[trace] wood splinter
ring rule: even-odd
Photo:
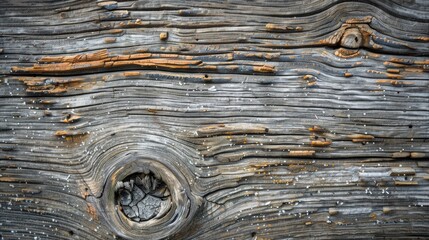
[[[161,32],[159,36],[160,38],[160,40],[164,41],[168,39],[168,32]]]
[[[331,145],[333,143],[330,141],[326,141],[314,140],[316,141],[311,141],[310,145],[314,147],[326,147]]]
[[[291,150],[293,151],[289,151],[289,156],[300,157],[309,157],[314,155],[315,153],[315,151],[311,150]]]

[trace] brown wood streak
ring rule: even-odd
[[[32,67],[12,67],[12,72],[22,72],[42,74],[45,73],[64,73],[78,71],[100,69],[105,69],[117,67],[135,66],[154,67],[164,67],[168,69],[188,69],[190,65],[197,65],[201,63],[201,61],[195,60],[167,59],[168,58],[150,59],[145,59],[151,57],[151,54],[135,54],[133,55],[123,55],[111,57],[107,57],[103,59],[90,61],[83,61],[71,62],[67,60],[70,58],[75,58],[78,56],[66,57],[59,57],[65,60],[59,63],[41,64],[36,64]],[[40,61],[44,61],[43,57]]]
[[[23,67],[15,66],[11,68],[11,72],[33,74],[55,74],[53,75],[64,74],[80,71],[103,70],[111,68],[116,68],[136,66],[154,68],[162,68],[171,70],[175,70],[179,69],[186,70],[193,66],[204,69],[216,69],[216,65],[205,64],[200,60],[192,60],[192,57],[185,57],[185,59],[180,59],[178,54],[159,54],[143,53],[108,57],[107,50],[103,50],[95,53],[67,56],[43,57],[38,61],[43,64],[35,64],[31,67]],[[274,66],[265,64],[253,66],[253,71],[259,73],[273,73],[276,71]],[[238,68],[238,66],[229,66],[231,69]],[[150,58],[152,57],[159,57],[157,58]]]
[[[339,1],[219,1],[211,2],[191,0],[130,1],[42,0],[34,2],[6,0],[0,6],[0,239],[238,239],[320,239],[376,238],[429,239],[429,144],[429,63],[428,8],[420,1]],[[123,194],[139,192],[130,186],[140,181],[163,202],[159,212],[148,221],[133,220],[132,212],[124,213],[128,204],[121,205]],[[143,177],[125,181],[125,177],[135,172],[144,173]],[[157,204],[138,208],[139,219],[148,206],[153,213]]]

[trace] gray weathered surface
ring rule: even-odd
[[[429,58],[429,4],[424,1],[271,1],[133,1],[107,2],[83,0],[26,2],[9,0],[0,2],[0,233],[4,239],[30,238],[71,239],[110,239],[117,235],[126,238],[156,239],[169,236],[173,239],[203,239],[366,238],[377,237],[429,238],[429,162]],[[124,224],[115,209],[113,198],[116,181],[135,171],[142,171],[155,171],[169,187],[173,200],[161,204],[161,214],[147,225]]]

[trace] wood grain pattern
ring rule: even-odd
[[[268,1],[138,1],[42,0],[34,2],[5,0],[0,6],[0,239],[264,239],[429,238],[429,145],[429,5],[424,1],[340,1],[336,0]],[[115,183],[130,174],[149,170],[166,183],[171,193],[172,205],[166,216],[141,223],[129,221],[118,211],[115,199]]]

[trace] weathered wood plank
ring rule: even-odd
[[[428,238],[429,217],[429,146],[429,5],[423,1],[240,1],[94,1],[82,0],[25,2],[11,0],[0,4],[0,238],[9,239],[164,239],[270,239],[303,238],[339,239],[350,238]]]

